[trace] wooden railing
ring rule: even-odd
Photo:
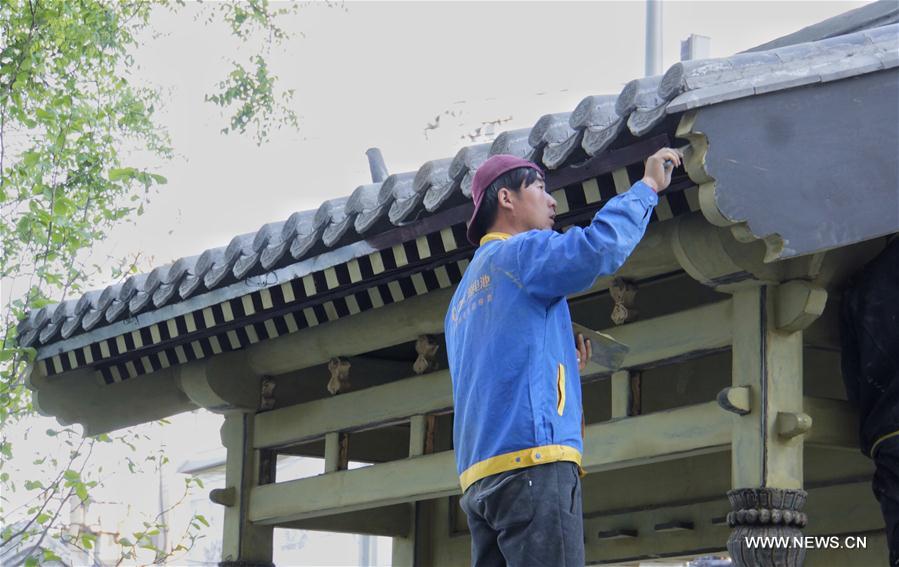
[[[459,486],[453,451],[427,453],[428,416],[452,410],[452,391],[450,375],[445,370],[256,415],[252,443],[255,450],[268,451],[317,440],[325,439],[326,472],[318,476],[253,487],[250,499],[249,520],[263,524],[278,524],[315,517],[458,494]],[[731,450],[735,415],[722,409],[716,400],[643,415],[629,416],[622,409],[627,380],[612,380],[612,420],[587,426],[583,467],[591,473],[692,455]],[[731,347],[732,338],[732,300],[727,300],[665,316],[626,324],[608,331],[631,347],[618,378],[627,378],[627,368],[645,368],[684,360]],[[406,422],[410,423],[409,457],[349,471],[340,465],[343,434]],[[807,399],[806,411],[829,426],[812,428],[804,442],[848,447],[855,445],[854,429],[844,427],[855,417],[846,404],[837,401]]]

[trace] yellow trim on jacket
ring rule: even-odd
[[[565,383],[566,379],[565,372],[565,365],[559,362],[557,374],[557,397],[558,395],[557,412],[559,416],[563,415],[565,407],[566,397],[566,387]]]
[[[472,484],[478,480],[499,473],[526,467],[560,461],[574,462],[578,467],[580,476],[585,477],[586,471],[581,467],[582,455],[577,449],[563,445],[546,445],[498,455],[476,463],[464,471],[460,477],[460,482],[463,493]]]
[[[507,233],[499,232],[491,232],[484,235],[480,240],[479,245],[482,245],[488,242],[495,240],[505,240],[511,237],[511,235]]]
[[[873,458],[876,450],[879,445],[880,444],[888,439],[899,435],[899,430],[886,434],[878,438],[872,445],[870,452],[870,457]]]

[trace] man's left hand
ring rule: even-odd
[[[592,354],[592,346],[590,340],[584,338],[583,334],[579,333],[577,336],[576,342],[578,369],[581,373],[585,368],[588,361]]]

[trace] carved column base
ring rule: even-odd
[[[727,542],[727,548],[736,566],[741,567],[799,567],[804,564],[806,549],[795,538],[803,538],[801,530],[807,523],[807,515],[801,511],[808,495],[803,489],[747,488],[728,491],[728,497],[733,511],[728,513],[727,520],[732,530]],[[769,542],[752,541],[752,538],[780,538]]]

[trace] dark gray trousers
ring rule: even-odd
[[[486,477],[472,484],[461,497],[460,504],[467,517],[472,539],[471,567],[493,567],[497,566],[524,567],[534,566],[581,567],[585,565],[581,484],[577,466],[573,463],[562,461],[513,470]]]
[[[890,567],[899,567],[899,437],[893,437],[885,441],[876,448],[873,459],[876,466],[872,484],[873,491],[881,506],[886,526],[886,533],[890,554]]]

